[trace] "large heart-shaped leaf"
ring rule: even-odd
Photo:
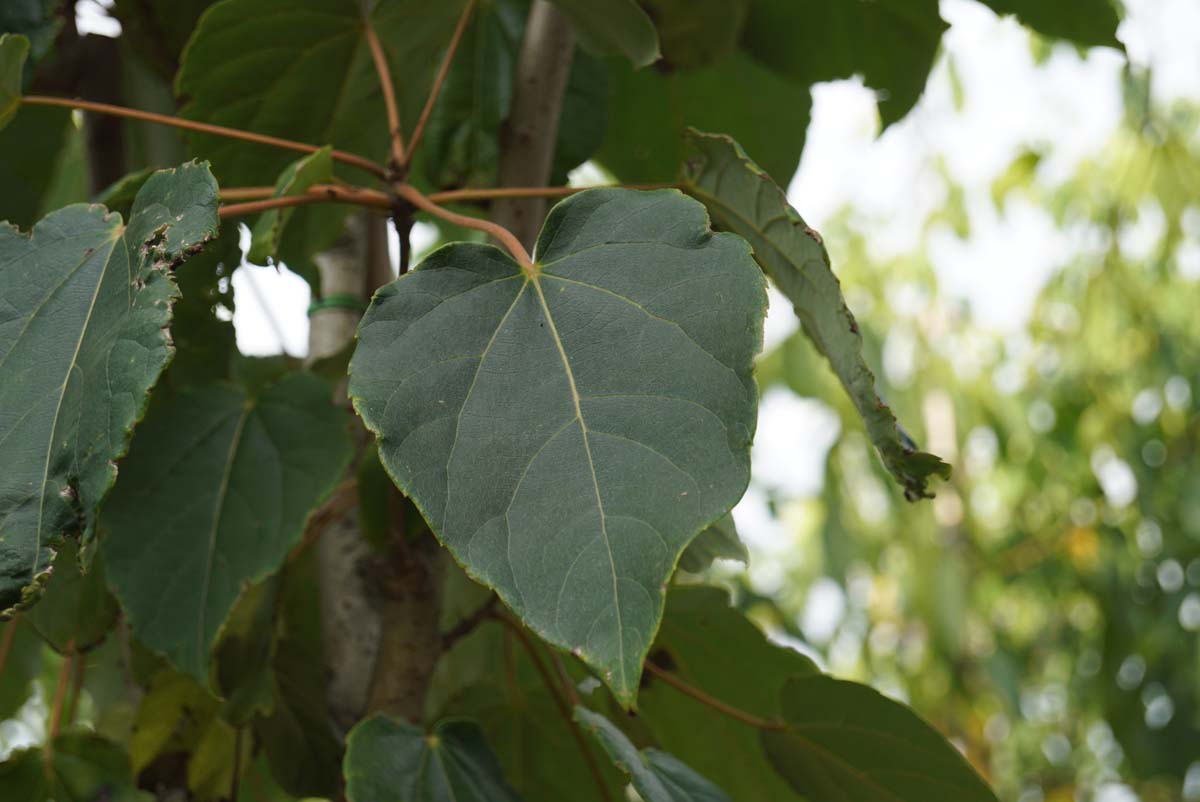
[[[936,798],[961,802],[996,802],[996,797],[961,754],[935,730],[900,703],[887,699],[869,686],[818,675],[791,679],[781,693],[781,709],[788,729],[762,732],[762,739],[776,769],[807,799],[844,799],[859,802],[927,802]]]
[[[630,777],[633,787],[645,802],[729,802],[729,797],[717,786],[671,755],[655,749],[638,750],[626,736],[604,716],[580,706],[575,708],[574,719],[597,739],[616,765]]]
[[[103,511],[101,544],[111,584],[139,639],[203,682],[207,680],[210,646],[243,587],[272,573],[299,540],[309,513],[331,492],[348,463],[352,449],[344,413],[334,406],[328,384],[308,374],[291,374],[253,397],[233,384],[216,384],[187,391],[151,410],[122,465],[122,476]]]
[[[144,409],[148,392],[170,358],[170,306],[178,293],[169,271],[217,232],[217,187],[206,165],[193,164],[153,175],[138,194],[128,224],[99,206],[72,205],[46,216],[27,236],[7,224],[0,227],[0,611],[18,604],[45,573],[62,536],[91,529],[95,509],[116,476],[115,460],[124,453],[130,431]]]
[[[875,379],[862,354],[862,336],[844,298],[821,239],[789,204],[785,194],[745,153],[735,141],[728,136],[704,134],[693,130],[687,133],[687,155],[683,170],[683,181],[687,191],[706,205],[717,226],[745,237],[751,243],[759,264],[791,301],[807,335],[828,360],[852,400],[886,466],[911,500],[928,497],[927,485],[930,475],[949,476],[949,467],[934,455],[918,451],[876,392]]]
[[[350,393],[361,416],[379,438],[380,456],[399,487],[415,501],[434,530],[470,573],[493,588],[532,629],[553,643],[576,652],[602,675],[623,703],[632,706],[644,656],[658,626],[666,581],[689,540],[738,501],[748,480],[748,449],[755,426],[756,391],[750,368],[760,344],[765,295],[762,275],[739,238],[710,233],[703,207],[672,189],[648,193],[606,188],[580,193],[553,208],[535,249],[538,262],[528,273],[494,247],[462,243],[439,249],[418,268],[378,292],[364,319],[351,365]]]
[[[347,802],[517,802],[517,797],[505,781],[478,725],[466,720],[443,720],[430,735],[399,719],[377,714],[357,725],[348,736],[344,768]]]

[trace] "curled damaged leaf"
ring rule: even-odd
[[[32,603],[45,580],[56,549],[67,536],[88,536],[94,525],[95,510],[116,478],[116,460],[124,454],[132,428],[143,412],[149,392],[173,354],[167,329],[178,290],[169,271],[209,241],[218,229],[217,186],[206,164],[193,163],[154,174],[138,194],[128,223],[99,205],[71,205],[42,218],[28,235],[9,225],[0,225],[0,445],[0,612]]]
[[[929,476],[949,477],[951,467],[935,455],[919,451],[876,391],[875,378],[862,355],[862,338],[856,321],[846,304],[822,240],[788,203],[785,193],[752,161],[732,138],[689,129],[686,136],[686,155],[682,170],[683,189],[706,205],[716,227],[739,234],[750,242],[759,265],[792,302],[806,335],[829,362],[863,420],[870,437],[889,472],[897,479],[909,501],[932,497],[928,487]]]
[[[644,657],[661,620],[666,583],[686,545],[741,498],[749,478],[749,448],[756,421],[757,391],[751,370],[760,342],[766,283],[740,237],[711,233],[703,207],[675,190],[593,189],[564,200],[550,212],[536,246],[537,264],[527,272],[494,246],[458,243],[437,250],[416,269],[378,291],[359,329],[349,391],[357,410],[378,439],[380,457],[395,482],[416,503],[437,536],[472,575],[497,591],[505,603],[540,637],[578,654],[607,682],[623,705],[633,707]]]

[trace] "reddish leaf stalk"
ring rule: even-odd
[[[788,727],[782,723],[761,718],[714,698],[703,691],[687,683],[674,675],[651,662],[647,661],[644,665],[646,670],[670,686],[700,702],[725,715],[757,728],[768,730],[784,730]]]
[[[385,53],[368,15],[363,15],[363,28],[366,39],[378,77],[383,97],[389,130],[393,166],[398,168],[406,163],[405,148],[395,91]]]
[[[406,159],[411,160],[427,124],[440,93],[472,12],[475,5],[475,0],[468,0],[459,19],[452,37],[434,80],[430,91],[412,135]]]

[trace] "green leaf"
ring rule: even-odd
[[[799,792],[813,799],[852,799],[863,802],[926,802],[933,799],[953,799],[962,802],[996,802],[996,797],[962,755],[934,729],[901,704],[884,697],[868,686],[819,675],[791,679],[784,687],[780,700],[787,731],[762,731],[762,739],[775,767]]]
[[[27,615],[29,622],[39,635],[57,651],[64,654],[70,651],[85,652],[98,645],[114,626],[119,611],[115,600],[107,589],[103,561],[96,558],[85,574],[81,572],[78,549],[61,549],[55,558],[45,597]]]
[[[915,105],[924,88],[943,34],[948,26],[938,14],[938,0],[848,0],[844,2],[799,2],[795,0],[756,0],[751,5],[742,46],[758,61],[803,86],[861,75],[867,86],[879,92],[879,109],[884,128],[899,120]],[[791,177],[771,173],[777,181],[786,182]],[[745,142],[735,131],[726,132]]]
[[[175,752],[191,752],[200,739],[207,725],[217,713],[220,703],[199,683],[189,675],[166,668],[155,673],[150,679],[137,711],[129,744],[129,750],[135,775],[140,773],[163,754]]]
[[[702,67],[730,54],[737,48],[751,2],[747,0],[642,0],[641,4],[655,24],[661,44],[663,62],[671,68],[692,69]]]
[[[437,535],[474,577],[492,587],[539,636],[578,654],[603,676],[625,706],[632,706],[644,657],[660,619],[664,585],[688,541],[737,502],[748,480],[748,450],[755,424],[756,392],[750,366],[761,342],[764,283],[741,239],[710,233],[702,207],[676,191],[602,190],[581,192],[552,209],[537,244],[538,265],[528,276],[512,260],[490,245],[458,244],[439,249],[418,268],[378,291],[361,325],[349,391],[362,418],[378,436],[381,458],[398,486],[416,503]]]
[[[375,715],[357,724],[348,736],[344,770],[347,802],[516,802],[517,796],[507,784],[477,725],[467,720],[442,720],[429,735],[404,721],[386,715]]]
[[[0,645],[0,651],[7,650],[3,668],[0,672],[0,721],[12,718],[29,699],[33,692],[31,684],[41,671],[44,648],[41,640],[23,619],[13,618],[0,624]]]
[[[31,54],[35,60],[41,57],[49,50],[62,24],[62,18],[65,14],[59,12],[61,5],[55,0],[5,0],[0,6],[0,33],[22,34],[29,38]]]
[[[273,198],[287,197],[302,194],[315,184],[329,182],[333,174],[333,162],[331,156],[331,150],[328,146],[291,163],[279,177],[274,186]],[[292,216],[297,210],[293,208],[270,209],[261,214],[253,227],[251,243],[245,259],[258,264],[265,264],[277,257],[284,230]]]
[[[1107,46],[1124,49],[1116,35],[1120,20],[1115,8],[1109,0],[1079,0],[1069,3],[1048,3],[1041,0],[980,0],[999,15],[1014,14],[1021,23],[1044,35],[1068,40],[1083,46]]]
[[[329,145],[383,161],[388,155],[388,132],[382,95],[363,31],[363,4],[357,0],[223,0],[205,12],[184,52],[175,91],[189,100],[183,111],[186,117],[306,142]],[[425,0],[391,0],[372,4],[371,21],[384,48],[397,92],[401,121],[410,128],[419,116],[442,52],[450,38],[466,0],[430,3]],[[191,141],[212,163],[223,185],[258,185],[272,183],[295,157],[284,152],[199,134]]]
[[[808,85],[794,83],[757,61],[742,48],[711,65],[695,70],[635,70],[614,64],[607,134],[596,160],[624,182],[665,182],[675,180],[683,153],[683,133],[688,126],[727,132],[745,145],[775,179],[786,184],[796,171],[810,117],[811,99]]]
[[[630,776],[634,788],[645,802],[729,802],[729,798],[722,790],[671,755],[652,749],[638,750],[630,740],[605,717],[578,705],[574,711],[574,719],[600,742],[615,764]]]
[[[21,103],[22,69],[29,51],[29,41],[24,35],[4,34],[0,36],[0,129],[4,128],[15,115]]]
[[[153,796],[137,789],[127,755],[120,746],[102,737],[89,733],[65,733],[54,738],[52,753],[47,755],[44,747],[15,752],[0,765],[0,789],[4,790],[5,798],[27,802],[65,802],[77,800],[84,802],[153,802]]]
[[[708,569],[716,559],[734,560],[746,564],[749,558],[746,546],[740,539],[732,515],[726,514],[705,529],[690,543],[681,556],[679,563],[679,568],[692,573],[699,573]]]
[[[807,335],[826,357],[855,405],[882,460],[910,500],[930,497],[927,487],[929,476],[949,477],[950,467],[932,454],[918,451],[876,392],[875,378],[862,356],[862,338],[853,315],[847,307],[821,239],[788,203],[785,194],[745,153],[732,138],[690,130],[686,138],[688,152],[681,176],[687,191],[704,203],[717,226],[748,239],[762,268],[791,301]]]
[[[163,79],[169,83],[174,78],[179,66],[180,55],[193,32],[202,13],[220,0],[115,0],[110,12],[121,24],[121,44],[128,47],[135,53]]]
[[[654,63],[660,56],[658,36],[652,21],[635,0],[552,0],[573,23],[577,35],[585,47],[600,55],[622,55],[635,67],[643,67]]]
[[[273,573],[301,537],[308,514],[332,491],[348,463],[352,448],[344,414],[334,406],[328,384],[307,374],[291,374],[253,398],[235,385],[217,384],[189,390],[151,410],[122,466],[122,476],[104,510],[101,548],[108,565],[110,583],[139,639],[203,682],[208,676],[209,650],[242,588]]]
[[[68,158],[72,149],[72,140],[80,136],[72,121],[70,109],[33,106],[24,109],[0,133],[0,152],[6,155],[0,162],[0,185],[5,188],[0,197],[0,219],[27,228],[44,212],[66,204],[86,200],[86,190],[80,185],[71,188],[63,202],[52,206],[53,196],[59,178],[70,178]]]
[[[704,693],[764,720],[779,718],[779,692],[790,677],[816,674],[817,668],[802,654],[771,642],[754,624],[730,605],[726,590],[703,586],[681,586],[671,590],[659,636],[648,659]],[[681,759],[726,790],[737,802],[783,802],[797,798],[770,765],[756,730],[705,705],[650,675],[640,695],[641,718],[658,746]]]
[[[63,537],[92,530],[94,511],[116,477],[115,460],[125,452],[129,433],[145,406],[147,394],[173,353],[166,328],[177,291],[169,272],[212,237],[217,229],[217,187],[206,165],[192,164],[153,175],[139,193],[127,225],[100,206],[71,205],[42,219],[28,236],[9,226],[0,225],[0,443],[0,610],[31,602]]]
[[[272,668],[278,645],[276,615],[279,602],[281,580],[278,574],[246,590],[237,601],[223,629],[216,650],[215,684],[224,701],[222,716],[229,722],[240,726],[250,721],[255,714],[271,714],[275,699],[274,676]]]
[[[237,361],[236,337],[232,320],[234,309],[234,295],[231,282],[232,275],[242,262],[237,220],[226,220],[221,227],[221,232],[215,244],[174,272],[182,296],[173,307],[172,336],[177,348],[177,354],[164,379],[173,389],[178,390],[230,378],[233,364]]]

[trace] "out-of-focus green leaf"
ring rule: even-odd
[[[931,474],[947,478],[951,468],[934,455],[917,450],[876,392],[874,376],[862,356],[862,338],[855,320],[845,302],[822,241],[788,203],[785,193],[760,169],[730,137],[689,131],[687,138],[688,152],[681,175],[687,191],[705,203],[716,226],[743,236],[750,242],[760,265],[792,303],[808,337],[827,358],[852,399],[884,463],[911,500],[928,497],[927,484]]]
[[[0,185],[5,189],[0,195],[0,219],[21,227],[28,227],[42,214],[62,205],[87,199],[83,194],[61,198],[63,202],[52,206],[48,203],[61,173],[60,165],[69,150],[70,137],[78,137],[68,109],[34,106],[23,109],[0,133],[0,151],[6,155],[0,162]]]
[[[811,100],[808,86],[791,82],[758,62],[744,50],[738,50],[723,59],[701,69],[660,72],[654,69],[635,71],[623,65],[613,65],[611,99],[606,140],[595,158],[624,182],[662,182],[675,180],[683,151],[683,132],[688,126],[726,132],[738,139],[778,182],[788,183],[797,168],[809,119]]]
[[[1115,35],[1120,21],[1116,9],[1110,0],[1078,0],[1068,3],[1043,2],[1043,0],[980,0],[998,14],[1012,14],[1025,25],[1044,35],[1068,40],[1082,46],[1109,46],[1124,49]]]
[[[0,610],[32,601],[64,536],[90,533],[95,509],[116,477],[115,460],[124,453],[129,433],[145,406],[148,393],[173,353],[166,328],[177,291],[169,272],[217,233],[217,187],[206,165],[192,164],[153,175],[142,188],[127,224],[100,206],[71,205],[43,218],[29,235],[0,224],[0,442],[0,544]]]
[[[0,787],[6,800],[25,802],[100,802],[153,802],[154,796],[137,789],[128,756],[120,746],[102,737],[89,733],[64,733],[55,738],[49,754],[46,747],[22,750],[14,753],[0,765]]]
[[[468,720],[443,720],[428,734],[402,720],[384,715],[374,715],[355,726],[348,736],[344,770],[347,802],[517,802],[517,797],[504,779],[478,725]]]
[[[581,706],[574,709],[574,719],[600,743],[616,766],[629,775],[634,788],[645,802],[730,802],[723,791],[682,762],[668,754],[654,749],[638,750],[626,736],[605,717]]]
[[[215,683],[223,699],[222,717],[238,726],[248,723],[255,714],[269,714],[273,708],[275,698],[273,663],[277,650],[277,615],[281,579],[276,575],[253,585],[241,595],[230,614],[221,634],[216,650]]]
[[[906,707],[864,685],[816,675],[791,679],[783,688],[780,704],[787,730],[762,732],[762,740],[777,770],[801,793],[810,799],[843,798],[872,802],[925,802],[932,799],[953,799],[965,802],[997,802],[994,794],[965,759],[948,741]]]
[[[137,710],[129,747],[134,773],[139,774],[162,754],[178,752],[188,753],[195,747],[209,721],[217,714],[219,703],[201,684],[186,674],[165,667],[152,676]]]
[[[41,669],[43,649],[42,641],[26,623],[14,618],[0,624],[0,644],[6,644],[6,658],[3,671],[0,671],[0,721],[11,718],[30,698],[32,691],[31,684]]]
[[[623,56],[636,67],[643,67],[654,63],[660,56],[658,36],[652,21],[635,0],[551,0],[571,19],[578,37],[586,47],[601,55],[618,54]]]
[[[727,591],[705,586],[681,586],[670,591],[662,627],[648,659],[695,688],[764,720],[778,719],[779,692],[789,677],[815,674],[817,670],[809,659],[793,650],[771,643],[755,625],[730,605]],[[790,788],[774,771],[763,750],[755,730],[708,707],[650,675],[640,695],[641,718],[658,746],[686,762],[741,802],[779,802],[796,799]]]
[[[309,513],[330,493],[348,463],[352,449],[344,413],[334,406],[328,384],[307,374],[292,374],[253,397],[239,387],[221,383],[189,390],[151,410],[122,466],[122,477],[105,508],[101,549],[107,560],[110,582],[140,640],[203,682],[208,676],[210,647],[245,584],[261,580],[276,569],[299,540]]]
[[[742,46],[752,57],[802,86],[861,75],[866,85],[878,91],[879,112],[884,128],[902,118],[915,105],[924,88],[942,36],[948,25],[939,17],[937,0],[848,0],[844,2],[815,2],[811,0],[755,0],[751,5]],[[745,143],[735,130],[709,129],[723,131]],[[782,184],[791,179],[768,170]],[[746,143],[751,153],[762,163],[760,156]]]
[[[175,271],[174,275],[182,296],[173,307],[172,337],[178,351],[165,377],[165,382],[176,391],[230,378],[238,358],[232,317],[234,309],[234,295],[231,281],[233,273],[241,263],[238,223],[228,219],[222,225],[218,239],[202,253]]]
[[[642,6],[655,24],[661,45],[663,62],[671,68],[694,69],[710,64],[732,53],[739,43],[751,1],[747,0],[642,0]]]
[[[57,13],[61,6],[58,0],[5,0],[0,6],[0,34],[22,34],[30,40],[30,54],[34,60],[41,58],[49,49],[62,24],[62,15]]]
[[[54,560],[51,576],[46,586],[46,594],[43,600],[27,614],[29,624],[59,653],[88,651],[104,639],[115,623],[119,612],[115,600],[107,589],[103,561],[95,558],[86,573],[81,573],[78,549],[60,549]]]
[[[193,33],[202,14],[219,0],[115,0],[111,12],[121,23],[121,41],[138,55],[164,80],[172,81],[178,68],[180,56]]]
[[[29,41],[24,35],[6,34],[0,35],[0,129],[4,128],[16,114],[21,102],[22,88],[22,70],[29,51]]]
[[[749,558],[746,546],[740,539],[732,515],[727,513],[700,533],[685,549],[679,560],[679,568],[692,573],[699,573],[709,568],[715,559],[727,559],[747,563]]]
[[[272,197],[279,198],[302,194],[315,184],[329,182],[333,174],[333,164],[330,147],[326,146],[291,163],[277,179]],[[277,258],[284,233],[289,221],[298,210],[293,207],[264,211],[253,226],[251,243],[245,258],[249,261],[258,264],[265,264]]]
[[[351,369],[350,395],[367,426],[378,435],[381,459],[400,488],[418,505],[432,529],[474,577],[494,588],[518,616],[545,639],[576,652],[604,677],[624,705],[633,706],[643,659],[661,615],[664,583],[687,542],[733,505],[745,489],[757,397],[750,368],[761,339],[764,283],[742,240],[709,232],[703,207],[677,192],[600,189],[578,193],[552,209],[536,247],[539,263],[528,273],[494,247],[460,243],[440,249],[415,270],[378,291],[364,319]]]

